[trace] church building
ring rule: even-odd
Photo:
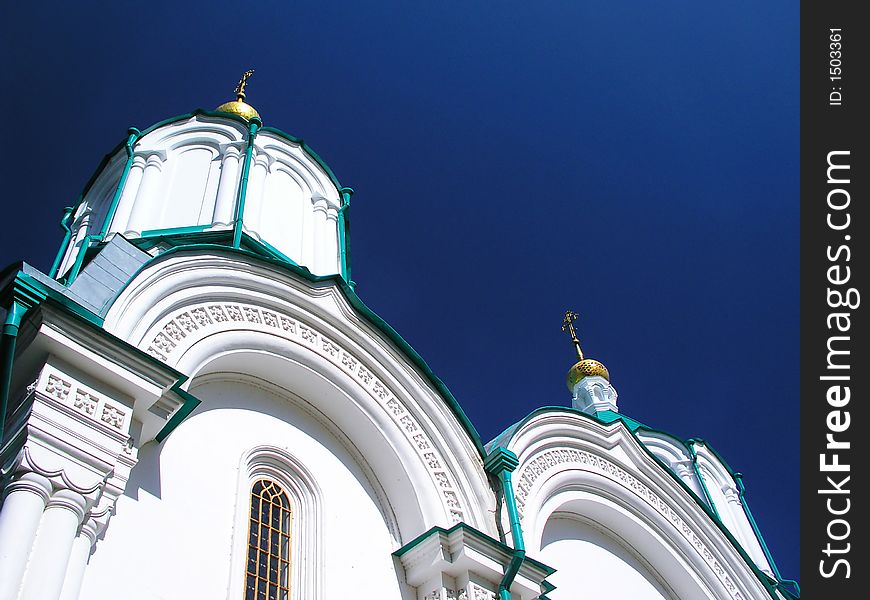
[[[703,439],[681,440],[621,414],[607,367],[583,354],[571,311],[563,323],[578,356],[568,375],[565,406],[539,408],[489,442],[481,439],[456,398],[400,335],[359,300],[352,281],[348,210],[353,194],[305,142],[265,123],[246,99],[247,72],[236,89],[236,100],[130,131],[99,165],[77,204],[64,210],[62,246],[48,274],[20,262],[0,272],[0,468],[0,600],[219,600],[329,600],[359,598],[386,600],[559,600],[590,599],[742,600],[798,598],[797,584],[781,577],[745,500],[741,479]]]

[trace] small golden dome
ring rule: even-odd
[[[239,100],[227,102],[215,108],[215,112],[223,112],[236,115],[248,120],[255,118],[260,118],[259,113],[251,105]]]
[[[580,381],[586,377],[593,376],[600,376],[609,382],[609,373],[606,367],[599,361],[586,358],[576,363],[569,371],[567,379],[567,385],[569,390],[573,391],[575,385]]]

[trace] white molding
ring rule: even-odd
[[[558,510],[551,504],[559,494],[580,494],[575,499],[584,498],[587,508],[602,511],[600,518],[611,518],[624,529],[618,532],[627,539],[637,534],[652,545],[642,555],[649,560],[674,556],[666,578],[670,581],[688,575],[702,582],[711,598],[738,600],[768,597],[767,591],[732,543],[674,477],[651,458],[620,421],[604,425],[573,413],[555,411],[539,415],[523,425],[514,435],[508,447],[521,459],[513,480],[530,552],[539,544],[548,511]],[[683,573],[675,565],[684,560]],[[617,513],[623,514],[624,518],[606,517]]]
[[[242,457],[239,469],[239,481],[232,542],[232,556],[230,562],[230,578],[227,600],[243,599],[246,580],[247,544],[249,532],[249,522],[251,487],[259,479],[275,480],[289,495],[291,507],[291,600],[321,600],[323,591],[324,555],[320,535],[323,525],[322,494],[314,476],[287,450],[273,446],[264,445],[253,448]]]
[[[325,281],[314,284],[286,271],[221,252],[205,255],[180,253],[156,260],[132,280],[110,309],[105,320],[106,329],[192,377],[212,357],[228,351],[228,343],[236,350],[264,348],[277,356],[290,356],[329,378],[350,397],[357,398],[361,409],[379,423],[386,419],[393,423],[388,438],[394,441],[396,434],[405,440],[401,449],[392,442],[398,454],[423,469],[433,488],[436,494],[419,494],[421,504],[440,499],[442,517],[428,518],[420,529],[402,529],[406,541],[433,525],[462,520],[492,535],[496,533],[491,513],[495,503],[476,445],[435,387],[385,335],[356,313],[334,283]]]

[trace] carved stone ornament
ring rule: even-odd
[[[684,520],[670,506],[667,502],[646,485],[622,468],[607,459],[585,451],[573,448],[558,448],[541,452],[523,466],[516,477],[516,498],[521,519],[528,496],[536,481],[543,475],[551,470],[575,469],[600,474],[630,490],[666,518],[673,526],[695,549],[716,574],[724,586],[735,600],[744,600],[744,596],[738,591],[734,582],[704,543]]]
[[[51,366],[47,366],[37,383],[35,387],[49,397],[59,401],[91,419],[105,424],[122,432],[128,412],[126,410],[110,402],[106,398],[77,382]],[[41,390],[39,382],[42,381]]]
[[[354,381],[373,397],[400,429],[418,453],[422,462],[426,467],[437,489],[441,490],[441,503],[453,523],[464,521],[464,511],[449,472],[443,470],[443,462],[430,439],[417,421],[405,408],[388,386],[363,365],[360,359],[309,324],[273,309],[239,303],[207,303],[180,311],[165,323],[151,338],[144,341],[145,351],[152,356],[169,364],[175,364],[177,351],[181,346],[188,347],[206,336],[222,330],[251,329],[265,331],[290,341],[319,355],[351,375]]]

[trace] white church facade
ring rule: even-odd
[[[411,347],[356,296],[350,278],[347,216],[352,194],[304,142],[264,124],[244,97],[244,79],[236,101],[131,131],[100,165],[78,203],[64,214],[65,240],[49,274],[19,262],[1,272],[0,421],[0,600],[134,599],[325,600],[356,597],[401,600],[665,599],[702,600],[794,599],[796,587],[780,576],[745,502],[741,480],[707,444],[651,429],[618,412],[617,395],[604,365],[581,356],[569,375],[572,406],[541,408],[484,444],[452,394]]]

